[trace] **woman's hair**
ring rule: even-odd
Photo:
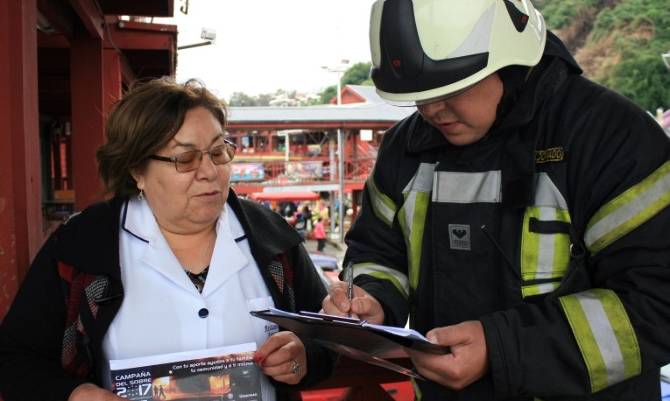
[[[149,157],[165,146],[181,127],[188,111],[201,106],[210,111],[224,128],[227,116],[225,103],[206,89],[203,83],[197,80],[190,80],[181,85],[170,78],[165,77],[134,85],[117,103],[107,120],[106,129],[107,142],[97,150],[98,172],[104,183],[106,192],[122,197],[128,197],[138,194],[135,180],[130,172],[142,172],[145,168]]]

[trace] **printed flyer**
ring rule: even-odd
[[[261,372],[253,361],[253,354],[256,349],[255,343],[247,343],[234,346],[195,351],[120,360],[110,360],[112,391],[119,396],[134,401],[178,400],[183,401],[261,401]]]

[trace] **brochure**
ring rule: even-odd
[[[261,372],[253,361],[253,355],[256,348],[256,343],[246,343],[238,345],[204,350],[183,352],[120,360],[110,360],[112,391],[119,396],[134,401],[180,400],[185,401],[226,400],[261,401]]]

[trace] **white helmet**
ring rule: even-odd
[[[512,65],[534,66],[541,59],[546,39],[546,27],[542,16],[528,0],[376,0],[372,7],[370,29],[372,64],[371,77],[381,97],[393,103],[423,102],[457,93],[475,84],[501,68]]]

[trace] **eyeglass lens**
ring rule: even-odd
[[[181,172],[185,172],[197,169],[202,161],[203,153],[207,153],[212,161],[216,165],[220,165],[228,163],[234,158],[235,148],[231,145],[226,144],[214,147],[207,151],[194,150],[182,153],[175,156],[175,163],[177,171]]]

